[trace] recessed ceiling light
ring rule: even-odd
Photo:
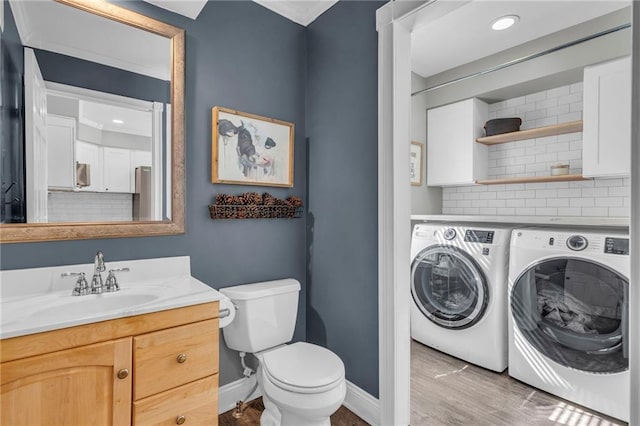
[[[510,27],[519,21],[519,16],[515,15],[506,15],[508,16],[503,16],[497,19],[492,23],[491,28],[494,30],[498,31],[506,29]]]
[[[117,119],[113,119],[112,122],[116,124],[123,124],[124,122],[123,120]]]

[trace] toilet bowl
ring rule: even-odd
[[[265,408],[261,418],[261,426],[289,425],[323,426],[330,425],[329,417],[341,406],[346,394],[346,384],[343,364],[339,357],[327,349],[309,343],[299,342],[257,354],[260,364],[258,370],[258,382],[262,391]]]
[[[341,359],[328,349],[313,344],[302,342],[287,344],[293,337],[300,284],[294,279],[286,279],[219,289],[221,293],[230,298],[237,309],[236,318],[223,331],[225,341],[230,349],[254,354],[258,358],[257,380],[261,390],[265,407],[260,420],[261,426],[330,426],[330,417],[343,403],[346,393],[345,369]]]

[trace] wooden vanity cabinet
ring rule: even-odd
[[[58,424],[81,425],[151,425],[198,424],[217,425],[218,413],[218,301],[192,306],[12,338],[0,340],[1,416],[1,425],[45,425]]]

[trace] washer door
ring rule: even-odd
[[[435,245],[425,249],[417,255],[412,264],[411,273],[411,293],[418,307],[426,317],[439,326],[450,329],[459,329],[469,327],[481,319],[487,307],[489,294],[486,279],[480,268],[472,258],[465,252],[455,247],[440,245]]]
[[[594,373],[617,373],[628,369],[628,280],[616,271],[595,262],[574,258],[553,258],[536,263],[522,273],[513,285],[510,302],[514,322],[524,338],[538,351],[563,366]],[[519,338],[516,334],[516,346]]]

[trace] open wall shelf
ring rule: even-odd
[[[558,124],[536,128],[501,134],[490,136],[477,138],[476,142],[486,145],[493,145],[523,140],[579,132],[581,132],[583,128],[583,121],[581,120]]]
[[[477,180],[475,184],[488,185],[502,184],[525,183],[532,183],[555,182],[580,181],[589,179],[579,175],[559,175],[557,176],[531,176],[527,177],[505,178],[482,180]]]

